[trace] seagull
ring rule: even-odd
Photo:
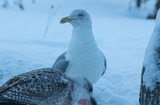
[[[64,23],[68,22],[69,23],[73,26],[72,37],[67,51],[60,55],[56,60],[52,67],[54,69],[59,70],[65,73],[66,75],[71,77],[80,76],[86,77],[92,84],[96,82],[105,72],[107,67],[106,60],[105,56],[104,55],[98,47],[96,43],[95,39],[93,35],[92,28],[92,22],[90,17],[88,13],[84,10],[78,9],[79,10],[74,10],[68,17],[64,17],[60,22],[60,23]]]
[[[97,105],[96,101],[95,100],[92,96],[93,89],[92,85],[86,78],[82,77],[78,77],[70,78],[66,76],[63,72],[54,70],[51,68],[42,68],[44,69],[39,69],[35,70],[25,73],[21,74],[10,79],[3,85],[0,88],[0,105]]]

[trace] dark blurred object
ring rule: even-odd
[[[141,0],[137,0],[136,4],[138,8],[139,7],[141,6]]]
[[[16,0],[15,3],[21,10],[24,10],[23,1],[24,0]]]
[[[37,1],[33,0],[32,1],[32,3],[35,3]]]
[[[137,0],[136,3],[137,7],[140,8],[142,6],[140,5],[144,3],[148,0]]]
[[[18,6],[21,10],[24,10],[23,0],[14,0],[14,4]],[[9,5],[8,0],[2,0],[2,6],[3,8],[7,8]],[[32,1],[32,3],[35,3],[37,1],[33,0]]]
[[[156,4],[154,8],[153,14],[148,15],[148,17],[146,18],[151,19],[155,19],[158,11],[160,7],[160,0],[157,0]],[[142,4],[148,1],[149,0],[137,0],[136,3],[137,7],[140,8]]]
[[[3,0],[2,6],[3,8],[7,8],[8,6],[9,5],[7,0]]]
[[[153,15],[150,15],[146,18],[151,19],[156,19],[156,16],[158,11],[160,7],[160,0],[157,0],[157,3],[156,3]]]

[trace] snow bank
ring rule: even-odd
[[[143,64],[146,70],[145,69],[144,78],[144,83],[146,86],[152,88],[150,89],[156,88],[153,86],[155,86],[157,81],[160,81],[160,69],[159,71],[160,64],[159,66],[160,62],[160,57],[159,59],[160,55],[159,56],[160,52],[160,26],[159,28],[160,24],[160,10],[159,13],[158,13],[154,29],[153,33],[147,47],[145,56],[144,60],[144,64]]]

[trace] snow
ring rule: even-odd
[[[157,51],[160,51],[160,46],[159,42],[160,38],[160,27],[159,29],[160,21],[159,23],[160,17],[160,10],[157,16],[155,25],[153,33],[148,44],[148,48],[147,46],[144,62],[144,64],[143,64],[146,70],[145,69],[144,78],[144,84],[151,89],[154,89],[156,85],[156,81],[160,81],[160,77],[159,73],[160,75],[159,66],[156,64],[160,62],[159,57],[159,53],[158,55]]]
[[[31,0],[24,0],[25,4],[24,3],[25,9],[23,12],[14,5],[10,5],[10,7],[6,9],[0,8],[0,74],[0,84],[2,84],[11,77],[15,75],[35,69],[46,67],[51,67],[54,62],[59,55],[67,49],[71,37],[71,33],[72,27],[70,24],[59,24],[61,18],[69,15],[72,10],[79,9],[83,9],[87,11],[90,15],[92,19],[93,27],[93,32],[96,40],[99,47],[107,58],[107,62],[108,68],[106,72],[102,78],[94,85],[94,95],[99,104],[100,105],[138,105],[139,92],[142,66],[146,48],[154,27],[154,20],[146,20],[145,17],[150,11],[150,6],[140,9],[136,9],[134,4],[129,12],[128,8],[129,0],[86,0],[78,0],[80,1],[70,0],[63,1],[61,0],[50,0],[40,1],[36,0],[36,4],[31,4]],[[54,10],[56,16],[54,17],[53,21],[48,30],[45,38],[43,37],[46,26],[50,8],[51,4],[53,4],[55,9]]]

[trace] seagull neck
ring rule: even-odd
[[[85,48],[92,50],[94,50],[98,48],[94,37],[92,31],[92,27],[90,26],[79,27],[81,26],[77,27],[74,27],[72,32],[72,36],[69,47],[69,50],[77,50],[82,49],[80,50],[85,49],[87,49]]]

